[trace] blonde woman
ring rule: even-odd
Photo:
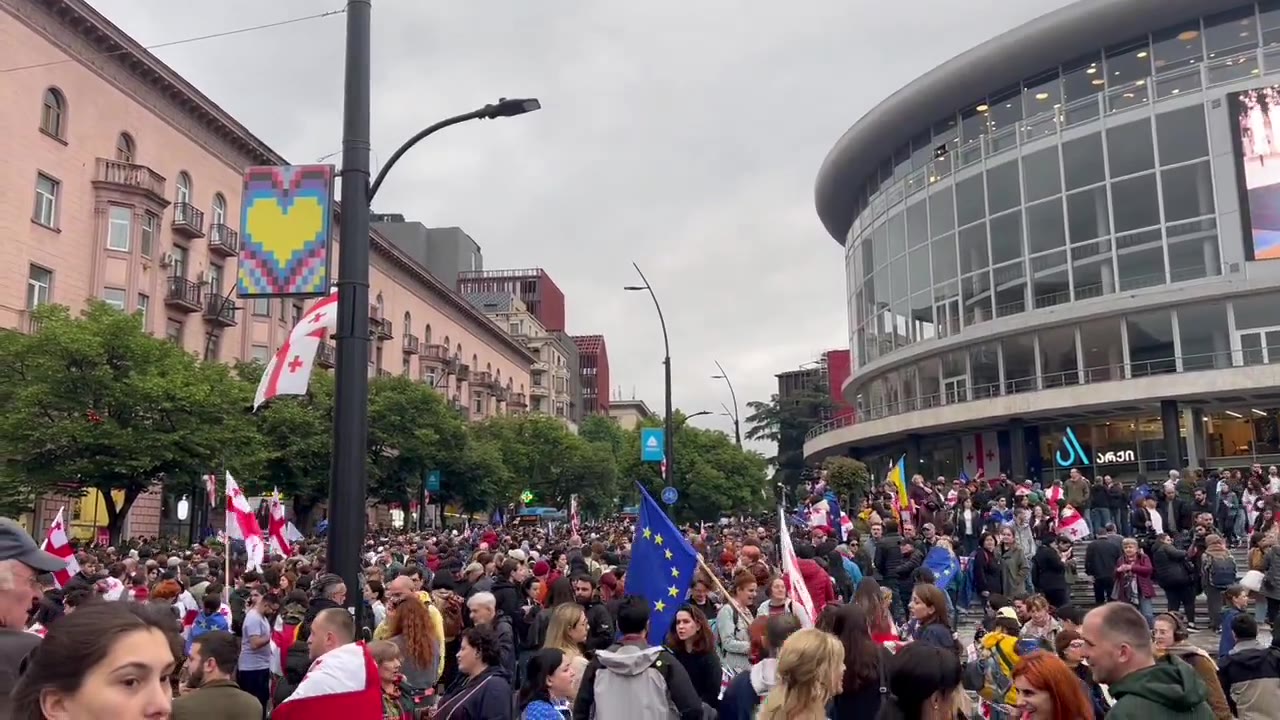
[[[804,629],[790,636],[783,644],[779,654],[777,667],[778,683],[769,693],[762,706],[758,717],[762,720],[825,720],[828,702],[842,690],[844,671],[844,647],[834,635],[815,629]]]
[[[543,648],[560,650],[563,654],[563,662],[568,663],[573,675],[571,697],[576,697],[579,685],[588,663],[583,653],[588,631],[588,623],[585,612],[578,603],[564,603],[553,607]]]

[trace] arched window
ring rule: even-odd
[[[475,354],[473,354],[470,365],[473,371],[478,371],[478,356]]]
[[[424,343],[431,344],[432,340],[432,331],[431,326],[429,323],[425,326],[424,339]]]
[[[65,139],[66,119],[66,98],[60,90],[51,87],[46,89],[43,98],[43,103],[40,128],[46,133],[60,139]]]
[[[375,302],[378,312],[379,318],[385,317],[385,305],[383,295],[380,293],[377,294]]]
[[[182,171],[177,175],[176,186],[176,196],[175,201],[179,203],[185,203],[189,204],[192,196],[192,183],[188,172]]]
[[[446,353],[447,353],[450,346],[450,339],[448,335],[446,335],[443,340],[443,345],[444,345],[446,349]]]
[[[225,225],[226,221],[227,205],[225,197],[220,193],[215,193],[212,204],[211,211],[211,223],[214,225]]]
[[[407,310],[404,314],[403,323],[403,335],[412,335],[412,325],[411,314]]]
[[[133,163],[136,157],[136,145],[134,140],[129,133],[123,132],[119,134],[115,151],[115,159],[122,162]]]
[[[486,363],[486,372],[488,372],[492,373],[492,367],[491,363]]]
[[[501,383],[501,371],[499,368],[496,372],[495,376],[495,380],[499,383]]]

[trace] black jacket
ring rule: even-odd
[[[1086,549],[1085,558],[1085,573],[1095,579],[1114,580],[1116,567],[1123,554],[1122,544],[1117,537],[1104,535],[1090,542]]]
[[[604,603],[594,599],[583,606],[589,626],[586,644],[588,652],[607,648],[614,644],[615,635],[613,617]]]
[[[1003,570],[999,557],[994,555],[989,556],[984,549],[979,548],[974,555],[975,570],[973,574],[975,588],[979,595],[984,592],[991,594],[1004,594],[1005,590],[1003,586]]]
[[[511,720],[515,717],[514,696],[510,681],[511,677],[504,668],[491,667],[473,678],[462,676],[449,688],[448,692],[438,705],[438,717],[454,720]]]
[[[1172,501],[1162,498],[1157,501],[1157,509],[1164,523],[1163,530],[1171,536],[1175,537],[1181,532],[1192,529],[1193,523],[1194,511],[1192,503],[1175,497]],[[1170,513],[1169,503],[1173,503],[1172,514],[1176,527],[1170,527],[1169,521]]]
[[[883,536],[876,545],[874,562],[876,570],[885,581],[896,580],[898,576],[898,567],[904,562],[901,547],[902,537],[896,533]]]
[[[1192,579],[1187,563],[1187,553],[1168,543],[1156,543],[1152,551],[1153,577],[1154,582],[1163,588],[1180,588],[1192,584]]]
[[[719,707],[722,677],[722,666],[717,653],[713,647],[707,652],[700,654],[689,653],[682,650],[673,651],[674,656],[684,668],[696,692],[704,703],[714,708]]]
[[[520,592],[510,580],[505,578],[496,578],[490,590],[495,598],[497,612],[511,618],[516,618],[522,615],[523,605]]]
[[[1043,591],[1064,591],[1068,589],[1065,564],[1056,548],[1049,544],[1041,544],[1037,549],[1032,561],[1032,581],[1035,587]]]
[[[1107,508],[1110,504],[1110,498],[1107,487],[1104,483],[1096,482],[1091,486],[1090,493],[1090,508]],[[1095,532],[1101,532],[1103,528],[1097,528]]]

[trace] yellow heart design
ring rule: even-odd
[[[247,213],[247,234],[266,252],[271,254],[273,261],[283,267],[297,253],[305,249],[313,242],[324,227],[324,211],[317,199],[310,197],[296,197],[287,211],[282,208],[278,200],[274,198],[261,198],[254,201]]]

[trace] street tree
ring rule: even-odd
[[[826,459],[821,468],[825,472],[829,490],[836,493],[841,502],[857,503],[866,495],[873,485],[872,474],[865,464],[852,458],[836,456]],[[855,513],[851,508],[846,508],[851,516]]]
[[[96,489],[104,499],[111,542],[118,543],[126,516],[138,498],[167,478],[188,480],[223,466],[255,471],[263,456],[248,413],[253,390],[219,363],[201,363],[174,344],[147,334],[138,315],[127,315],[96,299],[76,318],[64,306],[44,305],[33,310],[34,333],[0,332],[0,399],[6,411],[0,415],[0,452],[7,476],[25,481],[35,493],[54,491],[77,496]]]
[[[746,420],[748,428],[744,434],[748,440],[757,440],[775,443],[777,449],[774,456],[767,459],[776,467],[775,481],[784,483],[791,491],[800,483],[805,466],[803,454],[804,439],[807,432],[821,423],[830,415],[832,404],[825,382],[793,393],[784,401],[775,393],[768,402],[752,401],[747,403],[750,412]]]
[[[402,376],[372,379],[369,386],[368,445],[369,451],[369,476],[368,499],[378,502],[398,502],[407,507],[410,502],[421,497],[427,472],[457,462],[457,456],[466,443],[466,428],[460,415],[447,405],[442,395],[426,385]]]

